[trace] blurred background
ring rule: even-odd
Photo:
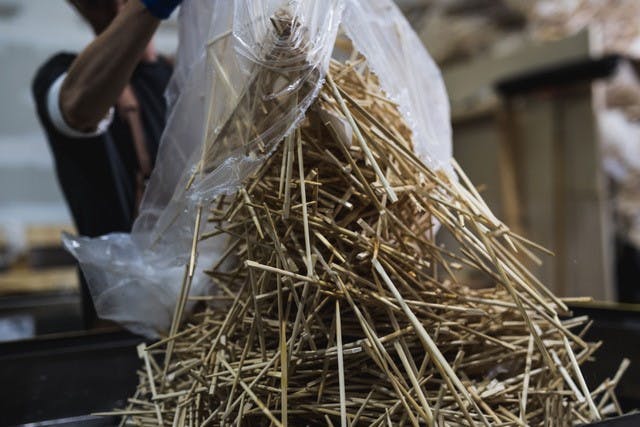
[[[77,272],[72,258],[60,245],[60,235],[62,231],[74,232],[72,220],[56,178],[52,156],[46,138],[35,113],[35,106],[31,92],[31,84],[37,69],[54,54],[61,52],[80,52],[95,36],[84,20],[63,0],[46,1],[38,0],[0,0],[0,92],[2,96],[0,100],[0,312],[0,341],[82,327]],[[177,25],[175,17],[162,24],[155,40],[159,53],[174,56],[177,45]],[[35,317],[28,313],[39,313]]]
[[[638,116],[640,101],[636,59],[640,53],[640,2],[620,0],[602,2],[593,0],[537,1],[510,0],[402,1],[402,7],[427,48],[441,67],[451,102],[454,140],[454,156],[482,191],[492,210],[511,228],[551,250],[556,255],[542,259],[543,264],[532,268],[543,282],[561,296],[588,295],[599,301],[634,303],[640,301],[639,289],[640,203],[638,180],[640,154]]]
[[[396,0],[441,69],[450,96],[455,156],[497,216],[514,230],[554,252],[555,256],[542,256],[540,265],[530,266],[543,282],[562,297],[591,296],[594,302],[574,304],[575,314],[589,314],[595,321],[593,340],[608,336],[609,355],[627,354],[632,360],[640,360],[636,343],[640,333],[640,221],[640,80],[640,0]],[[75,231],[55,175],[51,154],[36,115],[30,86],[37,68],[58,51],[79,52],[94,37],[86,24],[64,0],[0,0],[0,341],[16,343],[3,349],[11,360],[24,361],[26,355],[61,343],[50,337],[83,329],[77,272],[73,259],[60,247],[60,232]],[[174,56],[177,43],[176,17],[163,23],[155,40],[160,53]],[[628,402],[640,402],[640,371],[634,370],[620,394]],[[604,370],[614,371],[620,358],[598,356]],[[116,336],[129,352],[131,340]],[[23,340],[41,336],[38,346]],[[467,278],[472,285],[477,278]]]

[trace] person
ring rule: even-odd
[[[164,92],[172,73],[172,63],[154,51],[152,38],[162,19],[166,19],[182,0],[68,0],[71,4],[90,25],[97,37],[79,54],[58,53],[41,66],[33,79],[32,90],[38,117],[47,137],[54,160],[57,177],[79,234],[94,237],[113,232],[130,232],[144,190],[145,182],[153,168],[160,138],[165,125],[166,106]],[[85,326],[92,327],[97,323],[97,317],[85,280],[80,273]]]

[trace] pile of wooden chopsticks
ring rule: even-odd
[[[511,232],[495,218],[457,164],[455,178],[428,168],[412,152],[411,133],[395,106],[381,90],[363,58],[343,64],[332,62],[325,86],[298,129],[284,139],[277,150],[235,196],[219,198],[207,218],[215,230],[197,237],[194,242],[222,233],[231,239],[224,256],[207,271],[218,291],[197,299],[201,308],[164,339],[139,351],[143,362],[138,389],[126,408],[115,412],[131,425],[292,425],[515,425],[561,426],[587,422],[621,411],[613,391],[628,363],[596,390],[587,389],[580,367],[599,346],[581,339],[589,325],[587,318],[571,318],[564,302],[550,293],[523,265],[544,249]],[[462,279],[469,270],[483,273],[491,287],[479,290],[468,288]],[[444,247],[434,238],[436,226],[456,240],[455,247]]]

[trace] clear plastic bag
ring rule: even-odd
[[[64,236],[65,245],[79,261],[88,282],[99,316],[120,322],[132,331],[149,336],[157,336],[168,329],[191,253],[196,216],[220,195],[234,193],[245,178],[255,171],[284,137],[296,127],[317,95],[323,83],[340,25],[377,75],[384,90],[397,104],[413,132],[415,151],[430,167],[450,172],[451,138],[448,101],[440,72],[399,10],[390,0],[331,0],[324,2],[309,0],[185,0],[180,13],[180,40],[175,71],[167,92],[170,112],[154,169],[131,234],[113,234],[94,239]],[[219,260],[225,248],[224,238],[209,239],[198,247],[198,267],[189,292],[195,296],[205,292],[210,283],[202,271]],[[202,220],[199,233],[206,232],[207,222]]]

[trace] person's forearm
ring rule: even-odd
[[[59,101],[62,115],[69,126],[80,131],[92,131],[105,116],[116,101],[127,84],[145,49],[157,28],[160,20],[152,15],[139,0],[130,0],[105,31],[98,36],[76,59],[71,66],[61,88]]]

